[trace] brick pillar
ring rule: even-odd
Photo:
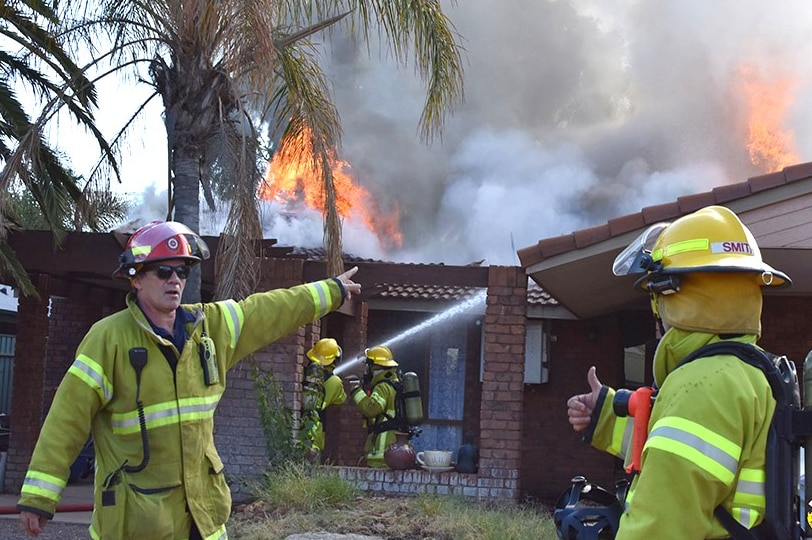
[[[480,412],[480,462],[478,487],[487,489],[487,497],[515,499],[519,496],[518,478],[521,461],[524,362],[526,325],[526,305],[527,277],[520,267],[490,267],[489,275],[486,314],[483,329],[484,338],[482,398]]]
[[[12,389],[12,404],[8,460],[6,466],[5,485],[6,491],[18,493],[20,489],[36,443],[44,417],[43,402],[48,331],[49,279],[48,275],[37,275],[32,278],[40,298],[23,296],[19,298],[13,384]]]

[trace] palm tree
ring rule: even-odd
[[[329,255],[328,272],[333,275],[342,272],[341,226],[335,205],[335,194],[328,156],[340,145],[340,122],[311,36],[340,22],[361,31],[366,39],[376,27],[399,61],[406,62],[409,50],[413,52],[414,62],[426,82],[426,101],[421,121],[422,135],[427,142],[441,131],[444,116],[462,96],[462,70],[460,49],[453,26],[443,13],[437,0],[406,2],[395,0],[344,0],[340,1],[282,0],[101,0],[94,17],[82,12],[83,24],[94,21],[109,33],[117,67],[137,70],[147,64],[150,84],[163,101],[169,160],[168,167],[169,216],[198,231],[201,191],[210,208],[214,206],[213,184],[216,180],[231,187],[231,209],[218,254],[218,297],[241,297],[253,291],[257,277],[255,246],[262,233],[258,217],[256,189],[269,156],[262,152],[263,142],[282,134],[278,151],[298,153],[305,144],[315,157],[313,166],[323,177],[325,193],[325,246]],[[199,275],[191,276],[184,301],[199,301]]]
[[[6,0],[0,10],[0,34],[5,38],[0,47],[0,174],[0,274],[13,280],[25,294],[37,294],[27,275],[5,240],[9,229],[26,224],[25,209],[37,208],[37,222],[57,232],[71,225],[78,228],[98,227],[98,201],[110,201],[109,194],[83,185],[67,164],[64,156],[54,149],[44,135],[44,129],[59,109],[65,108],[77,122],[91,132],[98,142],[105,158],[116,170],[116,163],[107,144],[95,125],[92,111],[96,104],[96,94],[93,86],[68,53],[55,32],[59,19],[48,3]],[[37,104],[26,107],[19,97],[33,91]],[[37,118],[33,120],[28,111],[37,106],[43,107]]]

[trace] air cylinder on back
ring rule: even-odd
[[[424,419],[421,394],[419,380],[417,374],[413,372],[406,372],[403,377],[404,400],[406,416],[410,425],[417,425],[422,423]]]

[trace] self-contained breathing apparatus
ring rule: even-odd
[[[805,484],[804,494],[800,492],[800,448],[805,447],[805,470],[812,460],[812,426],[812,351],[807,355],[804,365],[804,407],[801,408],[799,382],[794,364],[784,356],[775,356],[749,344],[725,340],[702,347],[684,359],[675,369],[697,359],[722,354],[732,355],[761,370],[767,379],[776,402],[776,408],[770,425],[766,453],[766,481],[765,486],[766,510],[763,522],[751,531],[742,526],[720,505],[713,513],[734,540],[795,540],[812,537],[812,485]],[[623,510],[625,490],[617,489],[616,494],[617,504],[608,499],[606,490],[591,488],[587,490],[602,494],[599,501],[586,511],[574,502],[589,484],[581,477],[575,477],[571,488],[560,497],[554,516],[560,540],[583,540],[597,538],[614,538],[620,516]],[[634,391],[618,390],[613,401],[614,414],[634,417],[635,424],[632,443],[632,456],[626,471],[631,474],[640,473],[640,460],[646,439],[651,409],[656,402],[656,388],[644,387]],[[594,536],[599,532],[605,535],[610,536]],[[596,523],[604,524],[596,528]],[[801,522],[801,515],[806,523]]]
[[[389,384],[396,392],[394,417],[384,411],[384,418],[370,425],[367,429],[369,433],[381,433],[387,431],[397,431],[410,434],[410,436],[419,436],[422,430],[418,427],[424,420],[422,401],[419,379],[416,373],[412,372],[402,373],[397,369],[397,380],[389,379],[383,379],[377,384]],[[364,388],[368,387],[371,376],[367,375],[364,381]]]

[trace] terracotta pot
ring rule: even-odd
[[[391,469],[400,470],[412,469],[415,465],[416,454],[414,448],[410,442],[408,433],[396,432],[396,440],[387,447],[384,453],[384,461]]]

